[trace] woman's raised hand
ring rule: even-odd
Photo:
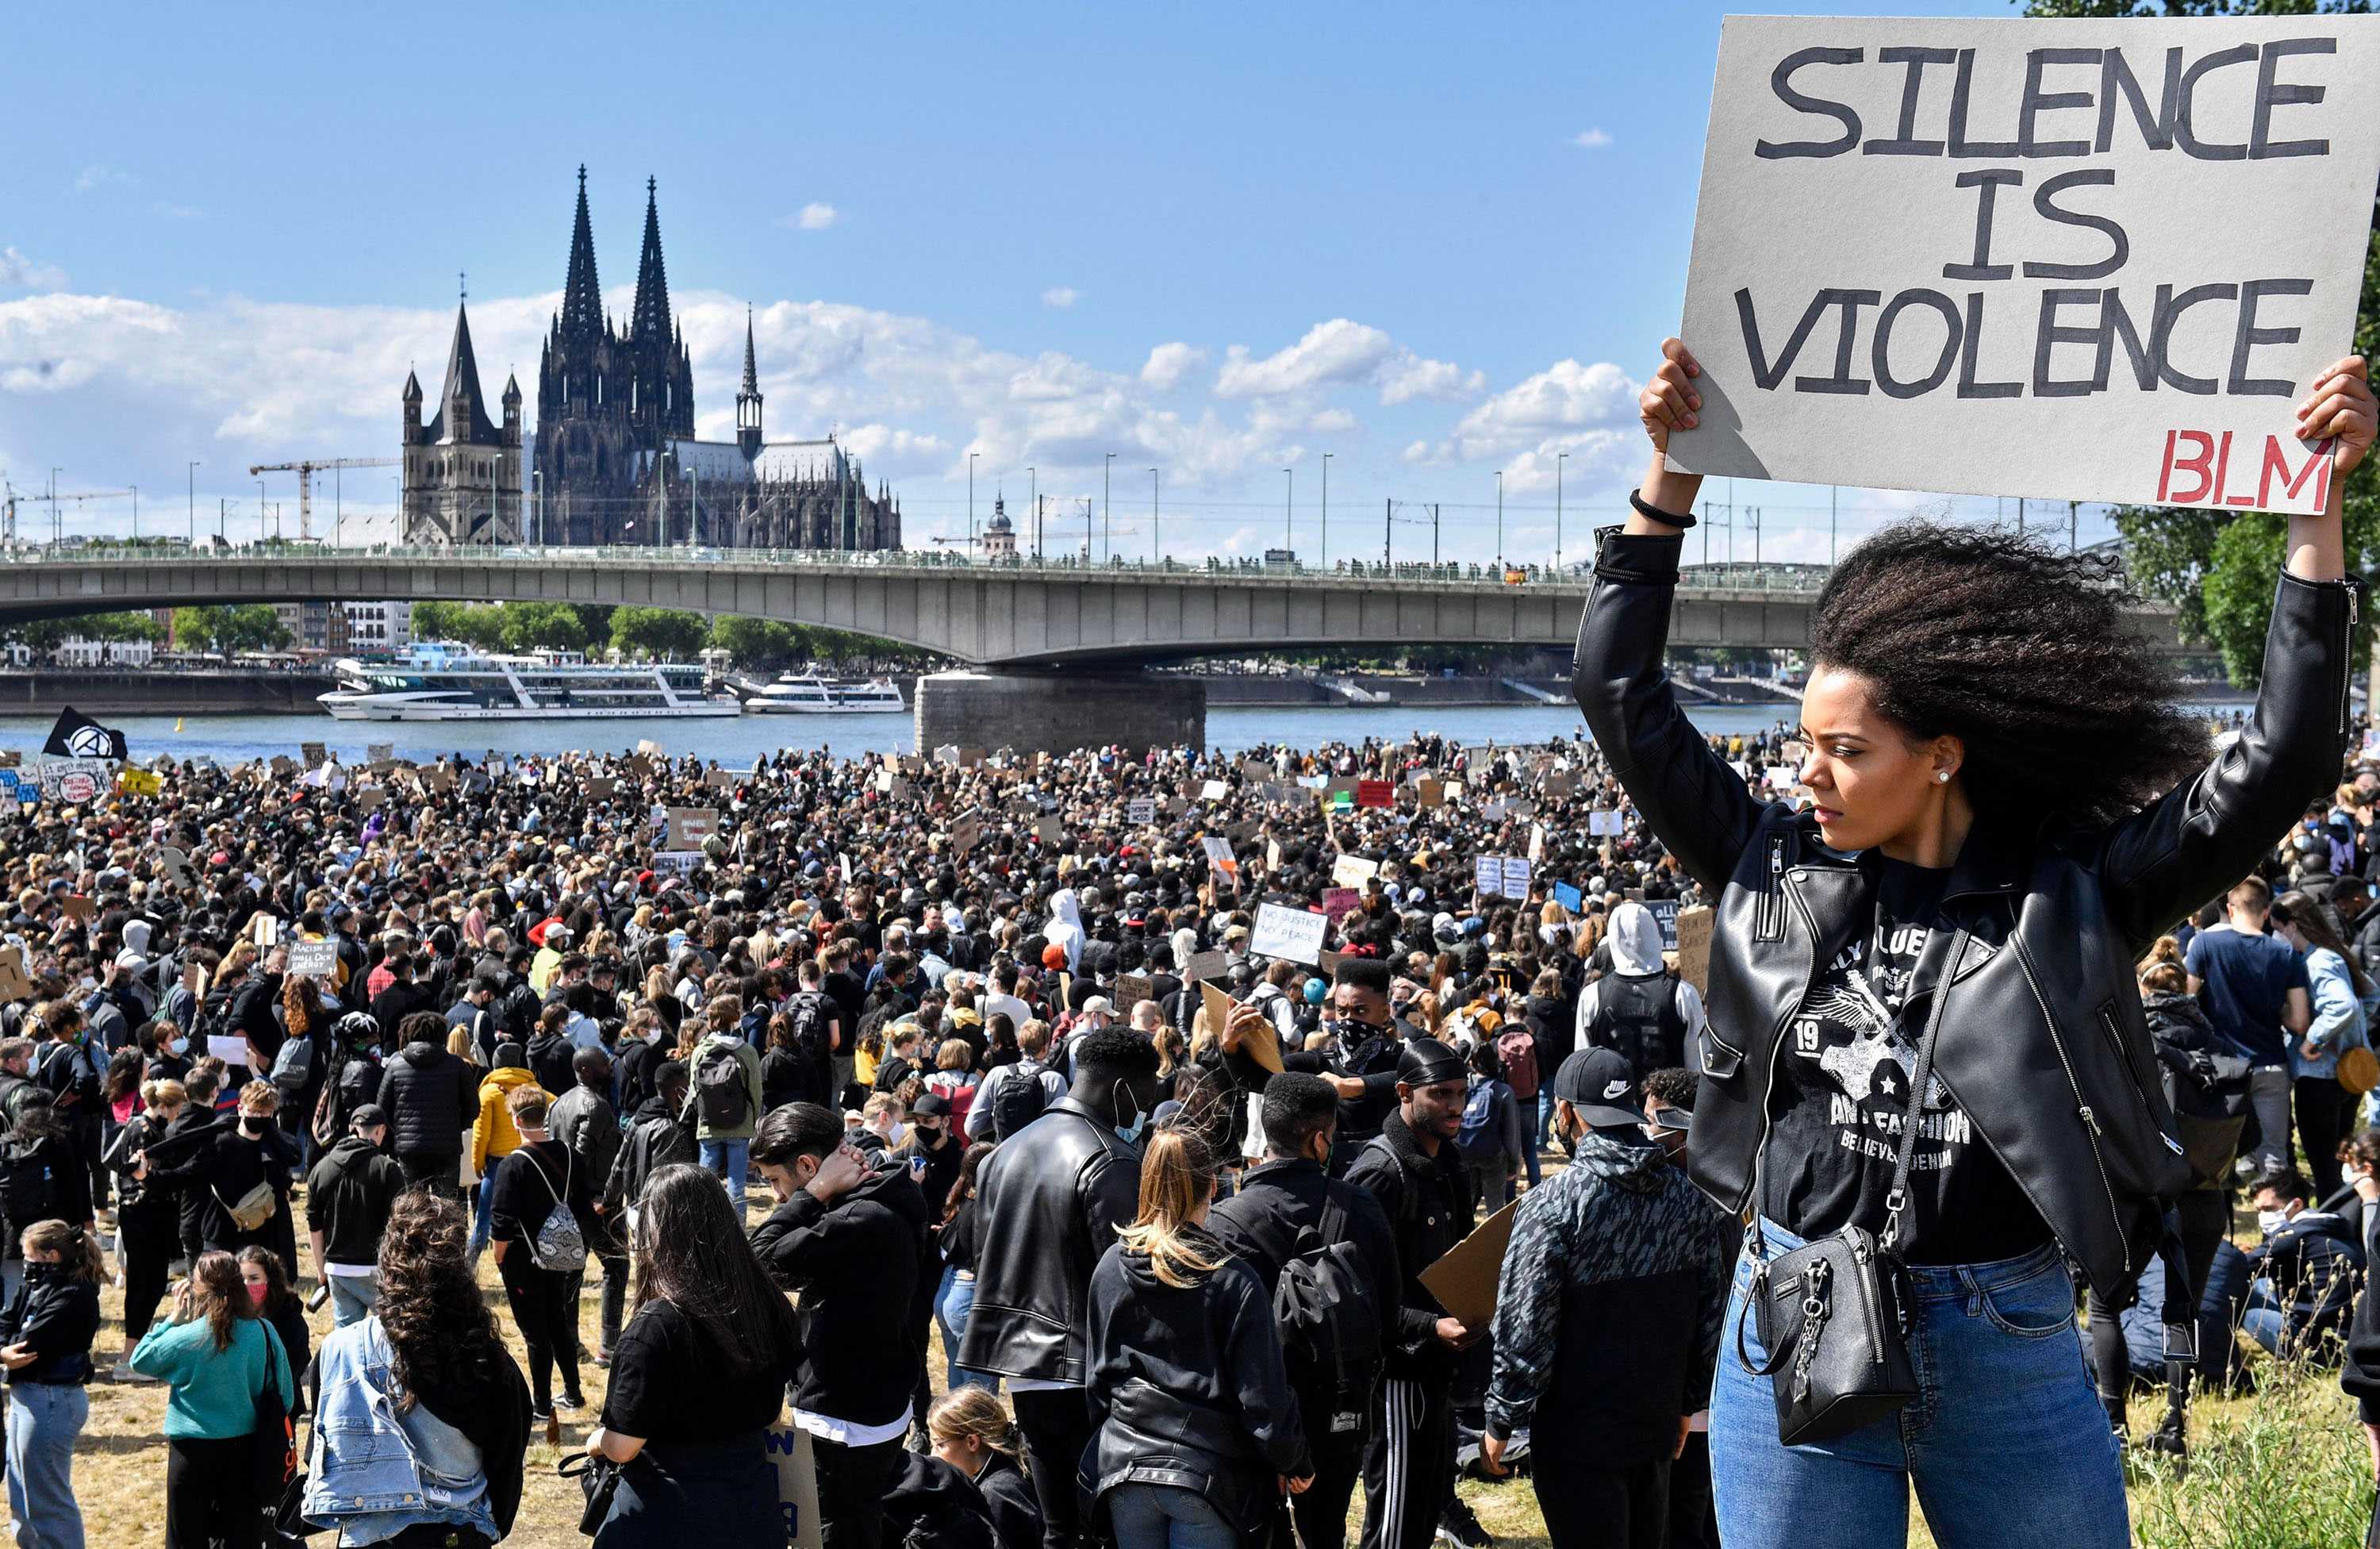
[[[2369,377],[2368,362],[2362,356],[2344,358],[2322,372],[2297,409],[2297,435],[2311,442],[2334,437],[2335,476],[2343,480],[2370,452],[2380,420]]]
[[[1696,423],[1702,397],[1691,383],[1701,374],[1699,364],[1678,338],[1666,338],[1662,347],[1664,360],[1640,396],[1640,417],[1657,451],[1665,453],[1673,429],[1692,429]]]

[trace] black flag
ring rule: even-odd
[[[44,746],[44,752],[69,757],[125,761],[128,756],[126,737],[119,731],[111,729],[68,707],[63,710]]]

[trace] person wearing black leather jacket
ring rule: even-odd
[[[1758,1212],[1729,1317],[1739,1318],[1760,1256],[1852,1226],[1890,1234],[1909,1267],[1911,1342],[1929,1351],[1913,1407],[1814,1449],[1779,1444],[1770,1381],[1724,1360],[1713,1398],[1711,1449],[1722,1537],[1747,1545],[1822,1519],[1834,1538],[1888,1543],[1905,1533],[1910,1475],[1940,1538],[1986,1536],[1997,1544],[2119,1545],[2129,1541],[2121,1467],[2071,1342],[2070,1257],[2102,1296],[2117,1298],[2163,1234],[2165,1203],[2190,1182],[2155,1066],[2131,966],[2162,930],[2248,872],[2336,775],[2347,729],[2348,638],[2355,604],[2337,514],[2291,517],[2255,716],[2212,762],[2203,726],[2171,707],[2172,683],[2122,625],[2119,593],[2081,559],[1991,534],[1907,523],[1871,539],[1838,566],[1813,608],[1813,668],[1801,707],[1810,811],[1758,800],[1683,716],[1661,667],[1671,601],[1699,479],[1667,466],[1670,435],[1696,424],[1701,367],[1674,339],[1639,405],[1657,454],[1624,528],[1603,531],[1574,666],[1574,692],[1597,742],[1656,835],[1718,903],[1691,1174],[1727,1210]],[[2299,409],[2298,433],[2335,440],[2332,491],[2372,442],[2374,403],[2360,359],[2325,371]],[[1911,1093],[1916,1030],[1944,994],[1933,1077],[1920,1092],[1911,1189],[1887,1200]],[[1747,1328],[1748,1360],[1767,1358]]]
[[[461,1158],[466,1131],[480,1110],[478,1067],[446,1051],[443,1018],[425,1012],[420,1025],[405,1029],[408,1040],[384,1067],[375,1102],[388,1115],[392,1132],[391,1148],[409,1185],[426,1187],[445,1197],[459,1199]]]
[[[1149,1138],[1135,1220],[1103,1256],[1092,1278],[1088,1300],[1089,1395],[1101,1424],[1083,1473],[1122,1549],[1159,1549],[1231,1531],[1247,1543],[1266,1531],[1276,1498],[1311,1486],[1313,1469],[1271,1307],[1259,1278],[1204,1229],[1219,1171],[1207,1144],[1186,1130],[1165,1128]]]
[[[1095,1429],[1085,1392],[1090,1377],[1087,1304],[1092,1272],[1137,1212],[1140,1139],[1161,1095],[1156,1048],[1130,1029],[1113,1025],[1075,1040],[1075,1077],[1069,1093],[1003,1140],[979,1177],[976,1204],[977,1293],[959,1350],[961,1366],[1006,1377],[1043,1518],[1047,1549],[1074,1549],[1078,1530],[1077,1470]]]

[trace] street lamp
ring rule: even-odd
[[[195,468],[200,465],[199,460],[190,460],[188,464],[187,472],[188,486],[188,535],[190,543],[195,546]]]
[[[63,539],[62,519],[57,494],[57,475],[64,470],[60,467],[53,466],[50,470],[50,494],[53,509],[53,545],[62,544]]]
[[[1112,450],[1105,454],[1103,462],[1102,528],[1102,550],[1104,555],[1111,555],[1111,496],[1112,461],[1116,455]]]
[[[976,459],[980,456],[979,452],[970,451],[968,455],[968,506],[969,526],[969,552],[972,553],[976,533],[976,520],[974,489],[974,478]]]
[[[138,502],[138,485],[129,485],[132,501],[132,529],[131,535],[134,545],[138,545],[140,537]]]
[[[1151,528],[1153,562],[1163,565],[1163,555],[1158,535],[1159,530],[1159,468],[1151,467],[1148,470],[1152,476],[1152,518]]]
[[[1329,464],[1333,454],[1326,452],[1322,457],[1321,531],[1319,564],[1327,568],[1328,562],[1328,479]]]
[[[1502,549],[1504,527],[1503,496],[1504,472],[1500,470],[1496,471],[1497,486],[1497,514],[1498,529],[1496,564],[1499,571],[1502,571],[1504,561]]]
[[[1561,570],[1562,496],[1562,481],[1563,464],[1570,454],[1563,452],[1557,457],[1557,518],[1554,556],[1556,571],[1558,578]]]
[[[1285,468],[1281,470],[1287,475],[1285,499],[1285,528],[1284,549],[1293,553],[1293,468]]]
[[[1029,487],[1032,499],[1032,506],[1038,531],[1039,524],[1039,508],[1038,499],[1038,468],[1028,465]],[[1086,557],[1087,561],[1087,543]]]

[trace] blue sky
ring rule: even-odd
[[[588,164],[600,270],[616,311],[633,282],[647,175],[658,177],[669,277],[695,354],[702,433],[729,434],[746,306],[755,308],[771,436],[840,433],[903,497],[912,542],[966,529],[966,451],[977,450],[978,516],[1002,486],[1021,518],[1034,466],[1052,531],[1075,532],[1113,450],[1115,548],[1146,554],[1151,465],[1162,468],[1163,538],[1175,555],[1253,551],[1281,541],[1286,467],[1293,472],[1298,547],[1316,555],[1322,460],[1330,453],[1332,554],[1379,555],[1384,499],[1441,503],[1446,555],[1482,561],[1496,552],[1495,470],[1506,470],[1505,552],[1542,559],[1551,550],[1556,456],[1565,451],[1566,548],[1615,511],[1641,461],[1634,384],[1679,313],[1719,14],[1745,6],[1223,6],[253,7],[228,14],[138,6],[100,26],[68,6],[19,7],[9,18],[11,153],[0,160],[0,469],[18,490],[140,488],[143,526],[182,531],[188,458],[208,528],[222,498],[252,533],[260,495],[247,465],[305,456],[389,457],[407,365],[436,393],[462,270],[489,396],[516,369],[533,397],[538,341],[562,283],[577,165]],[[1825,557],[1828,492],[1744,482],[1735,498],[1761,506],[1767,557]],[[1911,497],[1843,491],[1846,536],[1911,505]],[[391,470],[346,479],[349,515],[394,509]],[[130,500],[69,506],[68,531],[127,530]],[[1830,4],[1830,11],[2009,15],[2008,6]],[[1427,521],[1395,530],[1400,557],[1427,555]],[[294,482],[267,483],[294,533]]]

